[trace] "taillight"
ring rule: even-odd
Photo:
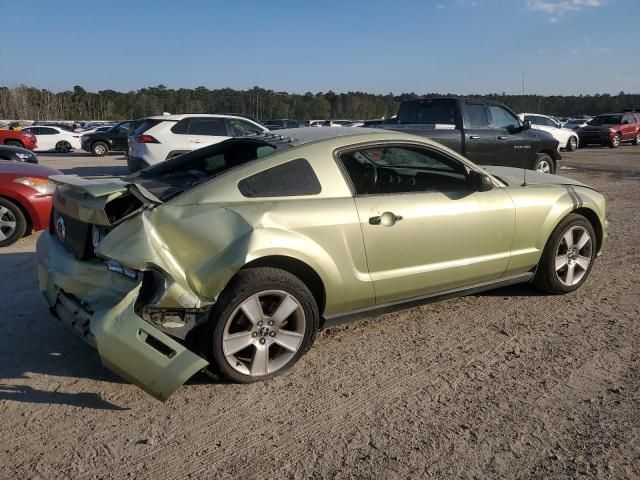
[[[150,135],[141,135],[136,137],[135,137],[137,142],[142,143],[160,143],[157,139]]]

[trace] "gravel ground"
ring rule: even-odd
[[[462,478],[640,478],[640,325],[640,147],[624,146],[618,149],[592,148],[564,155],[568,169],[561,172],[603,190],[608,202],[609,242],[585,286],[567,296],[546,296],[525,285],[447,301],[321,331],[313,348],[290,373],[270,381],[251,385],[215,384],[198,375],[163,404],[102,368],[96,353],[52,319],[36,287],[34,256],[35,235],[0,251],[0,327],[5,333],[0,340],[0,478],[405,478],[409,477]],[[98,158],[77,154],[41,156],[41,163],[86,176],[127,173],[121,156]]]

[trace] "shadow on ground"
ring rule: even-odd
[[[46,404],[60,404],[85,408],[104,410],[128,410],[128,408],[120,407],[105,400],[95,393],[76,393],[52,392],[40,390],[24,385],[12,385],[0,384],[0,400],[5,400],[29,403]]]

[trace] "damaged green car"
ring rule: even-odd
[[[316,331],[326,325],[519,282],[530,282],[551,294],[575,291],[586,279],[606,240],[605,200],[601,194],[584,184],[556,176],[505,167],[479,167],[437,143],[402,133],[353,128],[305,128],[234,139],[182,155],[123,179],[89,180],[74,176],[52,177],[57,186],[49,232],[42,233],[37,244],[39,285],[53,314],[96,348],[104,365],[162,401],[197,371],[206,367],[236,382],[254,382],[286,371],[311,347]]]

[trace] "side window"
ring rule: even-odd
[[[171,132],[175,134],[180,134],[185,135],[189,133],[189,127],[190,119],[188,118],[184,118],[186,119],[181,120],[174,125],[171,129]],[[138,134],[142,133],[140,128],[138,128],[136,132]]]
[[[189,134],[192,135],[219,136],[228,136],[224,120],[221,118],[195,118],[191,118],[189,128]]]
[[[44,127],[40,127],[39,129],[40,131],[40,135],[55,135],[60,133],[56,130],[51,128]]]
[[[635,121],[635,117],[632,115],[629,114],[625,115],[623,122],[626,121],[627,124],[631,124],[636,123]]]
[[[130,133],[132,130],[133,122],[125,122],[118,126],[118,132],[116,133],[126,134]]]
[[[298,128],[299,126],[298,122],[294,121],[287,121],[286,123],[286,127],[289,128]]]
[[[234,136],[242,136],[254,134],[261,133],[261,130],[256,126],[247,121],[236,119],[229,119],[228,121]]]
[[[22,129],[22,131],[25,131],[31,133],[35,135],[40,135],[40,128],[38,127],[30,127]]]
[[[493,118],[494,126],[497,128],[510,129],[514,129],[519,127],[519,122],[517,118],[510,112],[504,108],[500,106],[496,105],[490,105],[489,107]]]
[[[525,121],[530,121],[531,124],[534,125],[538,124],[537,116],[527,115],[523,117]]]
[[[555,129],[556,125],[555,122],[553,122],[550,118],[544,117],[539,117],[541,120],[543,125],[547,126],[548,127],[554,127]]]
[[[321,192],[321,186],[310,164],[304,159],[297,159],[292,161],[273,167],[244,179],[238,183],[238,187],[243,196],[251,198],[262,197],[281,197],[311,195],[315,195]]]
[[[465,109],[467,118],[467,123],[470,128],[488,128],[489,124],[488,118],[484,104],[467,104]]]
[[[438,152],[417,147],[409,146],[397,146],[383,147],[378,146],[369,148],[347,152],[340,155],[340,159],[351,181],[357,195],[388,194],[395,194],[434,191],[462,191],[467,190],[467,169],[462,163]]]

